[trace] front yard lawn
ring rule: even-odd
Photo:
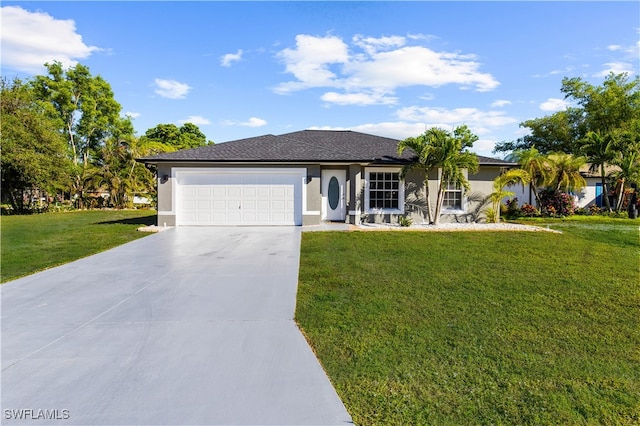
[[[367,232],[303,234],[296,318],[357,425],[419,424],[640,424],[640,285],[638,221],[620,220],[588,223],[549,222],[550,227],[562,230],[564,234],[515,232]]]
[[[23,216],[1,216],[1,246],[0,281],[4,282],[48,268],[69,262],[125,243],[148,234],[135,231],[138,227],[155,223],[155,211],[147,210],[115,211],[102,210],[98,211],[82,211],[59,213],[38,214]]]

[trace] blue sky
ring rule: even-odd
[[[82,63],[109,82],[124,112],[132,117],[138,136],[157,124],[193,122],[212,140],[217,143],[265,134],[279,134],[305,129],[348,129],[401,139],[419,134],[432,125],[449,129],[465,123],[481,138],[473,148],[480,155],[490,155],[496,142],[516,139],[527,132],[518,125],[524,120],[545,116],[568,106],[560,91],[562,77],[581,77],[593,84],[600,84],[608,72],[627,72],[635,76],[639,70],[640,2],[617,2],[207,2],[63,2],[3,1],[1,70],[4,77],[44,74],[44,62],[58,60],[67,65]]]

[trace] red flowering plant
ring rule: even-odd
[[[520,210],[522,215],[526,217],[534,217],[539,215],[539,213],[537,209],[533,205],[526,203],[521,206]]]
[[[540,192],[540,200],[543,207],[543,212],[550,216],[559,216],[561,217],[573,215],[575,207],[574,202],[574,198],[572,195],[552,190],[544,190]]]

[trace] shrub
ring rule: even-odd
[[[408,227],[412,225],[412,219],[409,217],[404,216],[400,216],[398,220],[399,223],[401,227]]]
[[[582,207],[575,209],[574,214],[577,215],[587,215],[589,212],[586,208]]]
[[[612,218],[623,218],[625,219],[629,217],[627,211],[621,211],[613,211],[608,213],[608,216]]]
[[[540,194],[540,198],[543,214],[545,211],[548,216],[558,216],[562,217],[574,214],[574,198],[569,194],[551,190],[543,190]]]
[[[602,209],[598,206],[594,204],[589,207],[590,214],[593,215],[598,215],[602,214]]]
[[[521,216],[521,213],[518,206],[518,198],[514,198],[510,200],[507,200],[505,204],[506,208],[504,215],[506,219],[516,219]]]
[[[533,205],[526,203],[525,202],[520,209],[522,216],[528,217],[532,217],[539,216],[539,211]]]

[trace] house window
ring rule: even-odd
[[[366,211],[370,213],[402,213],[404,205],[404,196],[403,185],[400,178],[400,174],[398,169],[383,168],[377,169],[372,169],[366,170],[365,202]]]
[[[462,210],[462,200],[463,192],[461,187],[454,182],[448,181],[446,187],[444,194],[443,201],[443,208],[447,210]]]

